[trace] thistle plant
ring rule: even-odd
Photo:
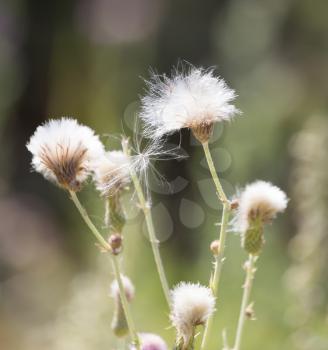
[[[140,115],[146,125],[145,134],[155,140],[159,139],[164,135],[185,128],[189,128],[195,137],[202,145],[210,172],[213,179],[218,197],[223,207],[218,244],[220,248],[214,256],[214,270],[211,274],[209,285],[215,298],[217,295],[224,255],[227,226],[231,209],[231,205],[224,191],[215,169],[209,146],[209,141],[212,135],[215,123],[229,121],[240,112],[232,103],[236,96],[235,92],[227,86],[224,80],[215,76],[213,70],[204,70],[190,66],[183,72],[174,71],[172,77],[153,75],[148,84],[148,93],[141,99],[142,107]],[[207,322],[201,348],[205,349],[208,345],[213,318],[211,316]]]
[[[239,205],[236,215],[236,229],[241,235],[241,245],[248,254],[248,259],[243,266],[246,273],[245,282],[243,286],[244,291],[241,304],[240,313],[233,350],[240,350],[243,331],[246,318],[252,319],[254,317],[252,303],[249,305],[249,300],[256,269],[255,265],[265,243],[264,236],[264,226],[272,221],[279,212],[283,212],[286,208],[288,200],[284,192],[277,187],[267,182],[260,181],[247,185],[240,195],[238,201]]]
[[[112,263],[114,274],[117,280],[122,305],[128,326],[132,342],[140,349],[139,342],[125,292],[120,270],[119,263],[117,259],[117,246],[112,246],[113,242],[106,240],[96,227],[83,207],[78,198],[76,192],[82,189],[83,184],[94,171],[94,166],[104,155],[104,148],[99,139],[90,128],[79,124],[76,120],[65,118],[58,120],[52,120],[43,126],[39,126],[27,145],[28,150],[33,154],[32,163],[34,169],[42,174],[46,179],[50,180],[68,192],[72,200],[86,224],[95,237],[102,251],[109,253]]]
[[[272,221],[276,214],[283,211],[287,205],[287,197],[280,189],[266,182],[258,181],[245,187],[243,191],[231,199],[226,196],[213,162],[209,145],[215,124],[231,120],[241,112],[232,103],[236,96],[234,90],[230,89],[222,78],[216,77],[213,69],[207,70],[190,66],[181,72],[175,70],[171,77],[166,76],[152,75],[148,83],[148,90],[141,99],[141,108],[139,116],[144,125],[143,134],[149,141],[148,147],[141,150],[123,136],[120,150],[107,150],[98,137],[89,127],[81,125],[74,119],[66,118],[51,120],[38,128],[26,146],[32,154],[32,165],[35,170],[67,192],[81,216],[95,238],[99,249],[110,257],[115,280],[111,283],[111,295],[114,301],[114,312],[112,322],[112,331],[118,337],[129,335],[129,349],[134,350],[164,350],[168,348],[164,340],[156,334],[140,332],[137,328],[130,308],[135,292],[135,288],[130,279],[124,275],[121,266],[125,238],[123,232],[127,219],[122,203],[122,195],[129,192],[132,206],[136,200],[144,215],[155,263],[165,299],[169,307],[169,318],[176,331],[176,338],[174,346],[176,350],[195,350],[195,340],[201,325],[204,329],[200,346],[201,350],[209,349],[209,342],[221,332],[213,329],[213,318],[218,305],[219,285],[225,253],[226,240],[230,217],[236,215],[231,221],[233,229],[240,233],[243,248],[249,256],[245,264],[246,278],[235,342],[233,350],[240,350],[243,331],[246,317],[252,318],[252,306],[249,301],[256,263],[264,244],[264,226]],[[152,215],[151,196],[147,180],[142,173],[149,167],[153,156],[162,159],[176,154],[165,150],[165,136],[185,128],[190,129],[202,146],[218,198],[218,209],[222,209],[221,221],[218,237],[211,244],[210,248],[214,262],[207,287],[193,282],[181,282],[170,290],[161,256]],[[98,229],[79,200],[77,193],[81,191],[90,177],[105,207],[104,228]]]

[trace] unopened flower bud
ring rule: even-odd
[[[238,209],[239,205],[239,203],[237,199],[233,200],[232,200],[230,204],[230,208],[233,210]]]
[[[254,308],[254,304],[252,301],[252,303],[248,305],[245,311],[245,315],[247,319],[251,320],[255,320],[256,319],[255,314]]]
[[[122,248],[122,244],[123,238],[121,234],[112,234],[109,238],[109,245],[110,245],[112,249],[112,253],[115,255],[119,254],[121,252]]]
[[[116,279],[111,285],[111,295],[115,302],[113,319],[112,322],[111,327],[115,335],[119,337],[125,336],[129,330],[121,300],[120,295],[118,282]],[[132,283],[128,277],[121,275],[123,285],[125,294],[128,302],[131,302],[134,296],[135,291]]]
[[[218,256],[220,252],[220,242],[219,240],[215,240],[211,243],[210,248],[210,249],[212,253],[214,256]]]
[[[120,195],[119,194],[108,198],[109,210],[109,225],[111,230],[115,232],[120,233],[123,231],[124,226],[126,222],[126,217],[121,205]]]
[[[149,333],[140,333],[139,332],[138,337],[140,341],[141,350],[168,350],[168,348],[164,340],[159,336],[155,334]],[[131,345],[129,350],[135,350],[137,349],[135,345]]]
[[[117,337],[124,337],[129,331],[128,326],[125,315],[124,310],[121,303],[119,302],[117,306],[115,308],[111,325],[111,327],[114,333]]]

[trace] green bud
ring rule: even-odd
[[[265,241],[264,242],[263,229],[263,225],[260,219],[258,218],[254,220],[251,220],[249,227],[246,231],[242,236],[242,246],[246,251],[248,253],[254,255],[259,255],[261,251]]]
[[[123,229],[126,222],[126,220],[120,201],[119,195],[115,195],[108,198],[109,204],[109,215],[110,227],[112,232],[121,233]]]
[[[115,308],[113,317],[111,327],[114,333],[117,337],[122,337],[126,335],[129,331],[126,319],[122,305],[122,303],[118,300],[115,304]]]

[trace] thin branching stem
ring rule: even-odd
[[[238,324],[235,341],[234,345],[233,350],[240,350],[243,331],[246,318],[246,310],[249,303],[249,299],[251,291],[255,273],[256,271],[255,264],[257,257],[250,254],[244,266],[246,273],[245,284],[244,282],[243,289],[244,289],[243,294]]]
[[[155,262],[160,280],[163,291],[167,302],[169,307],[171,306],[170,293],[169,287],[166,276],[159,250],[159,242],[156,237],[155,230],[151,213],[151,208],[145,197],[144,192],[141,185],[137,175],[133,167],[130,167],[130,175],[136,191],[140,206],[143,211],[145,218],[150,241],[154,257]],[[130,152],[127,140],[123,140],[123,143],[122,143],[125,154],[129,155]]]
[[[134,345],[140,350],[140,344],[134,323],[128,302],[125,293],[123,283],[121,278],[121,274],[117,256],[110,253],[111,260],[115,277],[118,283],[120,296],[124,312],[127,322],[131,339]],[[101,246],[105,250],[109,252],[112,250],[110,246],[103,237],[98,230],[91,220],[88,214],[82,205],[77,196],[75,192],[69,191],[72,200],[86,224],[94,235]]]
[[[218,196],[221,201],[223,205],[223,210],[222,214],[220,231],[219,242],[219,252],[215,259],[214,266],[214,270],[211,276],[209,285],[215,297],[219,296],[218,295],[218,291],[222,268],[224,260],[225,244],[226,240],[227,228],[230,213],[231,209],[230,204],[220,182],[219,178],[216,171],[209,147],[208,142],[202,144],[210,172],[214,182]],[[214,315],[211,315],[206,324],[202,340],[201,346],[201,350],[204,350],[208,348],[208,344],[210,339],[210,335],[214,319]]]
[[[90,230],[96,238],[98,242],[104,250],[108,251],[112,251],[110,246],[99,232],[98,230],[91,220],[86,211],[79,200],[75,192],[73,191],[69,191],[72,200],[79,212],[81,216]]]
[[[229,206],[228,204],[224,204],[220,231],[219,248],[219,253],[215,258],[215,266],[212,281],[211,279],[211,284],[210,286],[212,290],[214,295],[216,296],[218,292],[219,283],[221,275],[222,268],[224,260],[225,245],[227,232],[227,227],[229,218],[230,210]]]
[[[218,293],[219,282],[220,280],[222,268],[224,260],[225,243],[226,239],[227,227],[230,211],[230,207],[228,203],[224,203],[223,209],[221,225],[219,243],[219,254],[215,257],[214,268],[213,274],[212,274],[209,285],[211,289],[214,296],[217,297]],[[214,319],[214,315],[211,315],[208,320],[205,327],[204,334],[202,340],[201,346],[201,350],[204,350],[208,348],[208,344],[210,339],[210,335]]]
[[[150,207],[146,200],[138,178],[135,172],[132,169],[131,173],[131,177],[133,181],[136,190],[140,205],[144,213],[145,218],[148,231],[149,235],[149,239],[151,244],[155,261],[159,276],[163,291],[169,307],[171,303],[170,299],[170,295],[168,283],[166,277],[165,272],[160,254],[159,247],[159,242],[156,237],[155,232],[154,226],[150,210]]]

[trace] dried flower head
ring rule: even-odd
[[[129,168],[130,166],[130,161],[129,156],[125,155],[123,151],[110,151],[104,153],[101,158],[97,159],[96,160],[93,166],[94,168],[94,179],[96,186],[97,190],[104,196],[109,196],[116,193],[125,188],[129,184],[130,180]]]
[[[134,297],[135,291],[134,285],[133,285],[131,281],[127,276],[121,275],[121,278],[123,285],[126,297],[129,302],[131,302]],[[110,295],[116,300],[120,300],[120,296],[119,289],[118,281],[115,279],[112,283],[110,289]]]
[[[182,282],[173,289],[172,294],[172,304],[171,319],[173,326],[177,329],[178,342],[182,341],[185,345],[189,343],[194,333],[195,327],[199,325],[203,325],[214,311],[215,307],[215,299],[210,289],[199,284],[188,283]]]
[[[155,334],[149,333],[139,333],[138,336],[141,344],[141,350],[168,350],[168,348],[164,340],[159,336]],[[137,348],[133,345],[129,348],[132,350],[136,350]]]
[[[104,152],[103,146],[98,137],[93,130],[86,126],[78,124],[76,120],[68,118],[63,118],[58,120],[50,120],[43,125],[38,127],[28,143],[27,148],[33,155],[32,162],[33,168],[47,179],[68,190],[76,191],[80,189],[83,183],[92,171],[90,164]]]
[[[248,253],[256,255],[259,254],[264,242],[263,233],[263,225],[272,221],[279,212],[283,212],[287,206],[288,200],[285,193],[282,190],[268,182],[262,181],[257,181],[248,185],[247,185],[240,195],[238,201],[239,205],[236,216],[235,221],[237,231],[241,232],[242,236],[242,244]]]
[[[231,102],[236,98],[235,92],[228,87],[224,80],[214,75],[213,69],[206,69],[191,67],[184,72],[175,71],[171,78],[166,76],[153,75],[148,83],[149,90],[147,95],[142,98],[142,107],[140,116],[146,124],[146,135],[152,138],[159,138],[164,135],[185,128],[190,128],[201,143],[208,141],[212,133],[213,129],[214,123],[226,120],[230,120],[239,112]]]

